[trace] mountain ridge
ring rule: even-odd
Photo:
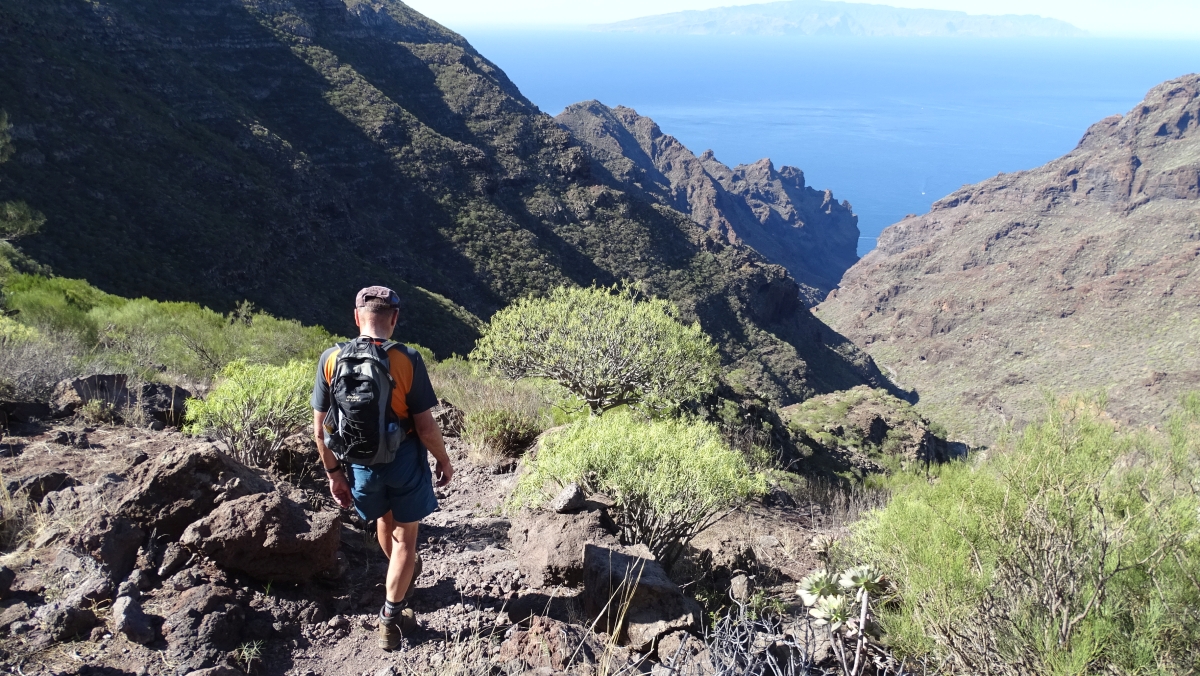
[[[846,37],[964,37],[987,38],[1039,37],[1080,37],[1087,33],[1066,22],[1034,15],[980,15],[957,11],[901,8],[878,4],[843,2],[828,0],[785,0],[776,2],[669,13],[592,26],[592,30],[703,35],[839,36]]]
[[[1104,392],[1110,414],[1127,422],[1155,424],[1183,393],[1200,385],[1200,188],[1200,75],[1190,75],[1158,85],[1128,114],[1109,117],[1091,126],[1072,152],[1039,168],[1002,175],[965,187],[936,202],[927,214],[906,219],[883,231],[877,247],[846,273],[841,286],[817,309],[818,315],[863,347],[903,385],[916,388],[924,407],[965,424],[984,440],[1008,423],[1028,421],[1041,410],[1045,393]]]
[[[783,266],[801,284],[801,295],[810,306],[820,302],[838,283],[845,271],[857,261],[858,227],[849,202],[837,202],[829,190],[820,191],[806,186],[803,171],[787,165],[777,170],[769,159],[731,168],[717,160],[710,149],[698,157],[677,139],[662,132],[655,122],[626,107],[609,108],[596,100],[570,105],[554,119],[573,133],[595,164],[593,171],[607,175],[614,182],[688,215],[720,240],[730,243],[746,242],[771,262]]]
[[[117,296],[194,301],[225,312],[244,299],[269,312],[344,333],[352,330],[348,301],[359,287],[379,282],[395,287],[407,302],[398,337],[428,346],[442,356],[470,351],[484,318],[515,299],[563,284],[606,285],[634,279],[644,292],[675,301],[688,321],[698,321],[721,348],[724,364],[747,388],[783,403],[817,393],[882,379],[867,356],[816,320],[799,302],[797,282],[746,245],[707,242],[704,229],[677,211],[631,194],[591,173],[591,163],[571,135],[524,98],[507,76],[460,37],[395,0],[235,0],[182,0],[170,4],[136,0],[51,0],[32,4],[0,1],[0,102],[10,113],[17,156],[0,168],[0,193],[26,201],[49,217],[40,234],[21,240],[21,249],[62,276],[82,278]]]

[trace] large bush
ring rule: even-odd
[[[471,356],[511,378],[540,377],[558,382],[582,400],[595,415],[624,404],[655,409],[669,408],[712,391],[720,369],[717,351],[697,324],[685,325],[679,320],[678,311],[668,302],[656,299],[638,301],[631,289],[572,288],[560,287],[545,298],[520,300],[494,316]]]
[[[1045,421],[1031,425],[977,466],[959,464],[941,469],[933,482],[914,481],[898,490],[891,503],[862,522],[856,535],[863,554],[896,579],[901,594],[897,608],[884,614],[883,624],[892,642],[903,651],[950,659],[958,672],[978,674],[1186,674],[1200,669],[1200,485],[1200,397],[1192,396],[1164,433],[1123,431],[1089,404],[1075,399],[1052,407]]]
[[[645,421],[626,411],[582,420],[546,437],[512,498],[515,506],[541,504],[560,488],[575,481],[588,492],[605,494],[615,501],[623,542],[645,544],[663,565],[671,565],[688,542],[722,515],[724,511],[766,490],[765,478],[752,472],[743,455],[724,444],[718,429],[706,423],[682,420]]]
[[[232,455],[246,464],[266,468],[276,460],[285,438],[309,428],[312,418],[309,396],[312,387],[313,365],[306,362],[293,361],[283,366],[274,366],[248,363],[244,360],[237,360],[225,366],[220,373],[217,385],[204,400],[195,399],[189,400],[186,413],[187,431],[194,434],[209,433],[227,446]]]

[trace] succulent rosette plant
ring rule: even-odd
[[[885,591],[887,584],[886,579],[870,565],[863,565],[848,569],[839,576],[838,584],[843,590],[855,592],[857,600],[861,601],[865,593],[879,594]]]
[[[809,607],[815,606],[822,597],[835,596],[840,594],[837,576],[825,570],[819,570],[802,579],[798,584],[798,593],[805,605]]]
[[[845,596],[840,594],[832,596],[822,596],[810,610],[810,614],[815,620],[814,624],[818,626],[828,625],[831,632],[835,632],[842,628],[851,618],[851,608]]]

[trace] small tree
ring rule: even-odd
[[[22,201],[0,203],[0,242],[7,242],[28,235],[36,233],[45,222],[45,217]],[[0,111],[0,163],[6,162],[11,157],[15,150],[11,142],[10,126],[6,111]]]
[[[642,406],[652,409],[669,408],[712,391],[718,375],[719,362],[716,350],[697,324],[685,325],[679,319],[676,307],[658,298],[639,302],[630,286],[619,289],[559,287],[546,298],[520,300],[494,316],[471,357],[491,366],[509,378],[540,377],[556,381],[584,401],[594,416],[621,405]]]
[[[276,458],[285,439],[305,429],[312,420],[308,397],[311,386],[311,366],[297,361],[281,366],[250,364],[242,359],[227,364],[219,374],[219,383],[204,400],[194,399],[188,401],[186,417],[186,431],[193,434],[208,433],[224,443],[235,458],[248,465],[267,467]]]
[[[647,422],[627,413],[620,412],[600,417],[589,417],[545,438],[536,456],[530,462],[511,500],[514,507],[539,505],[564,486],[574,482],[590,493],[602,493],[616,501],[616,520],[625,544],[644,543],[661,563],[668,568],[693,538],[718,520],[724,511],[766,491],[765,477],[752,472],[744,456],[724,443],[718,429],[707,423],[675,419]]]

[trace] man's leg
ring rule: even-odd
[[[418,522],[404,523],[394,523],[390,511],[386,516],[386,521],[391,527],[388,537],[390,543],[389,564],[386,582],[387,600],[396,603],[403,601],[412,582],[417,556],[417,546]]]

